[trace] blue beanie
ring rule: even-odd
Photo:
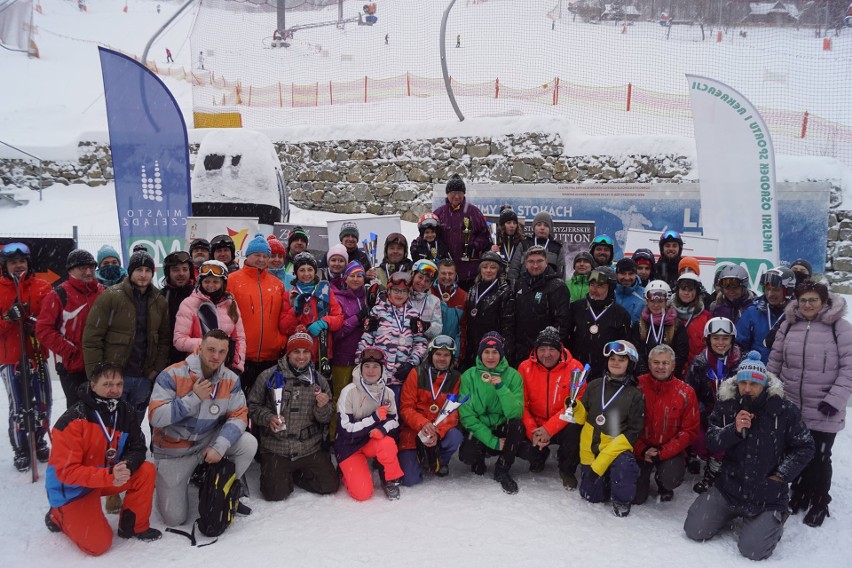
[[[245,254],[248,256],[255,253],[263,253],[267,255],[271,255],[271,248],[267,240],[261,233],[257,233],[247,246]]]
[[[112,257],[116,258],[121,264],[121,257],[119,253],[114,248],[109,245],[104,245],[98,250],[97,257],[97,261],[98,267],[102,263],[104,259]]]
[[[753,382],[765,386],[767,381],[767,371],[765,365],[761,362],[760,353],[756,351],[751,351],[744,360],[740,363],[736,377],[736,382]]]

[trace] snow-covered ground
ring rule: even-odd
[[[248,472],[254,515],[240,519],[211,547],[192,549],[185,538],[168,533],[156,544],[115,540],[112,552],[97,559],[86,558],[64,536],[49,533],[42,522],[48,505],[42,481],[31,485],[29,475],[14,472],[8,438],[0,435],[0,475],[5,480],[4,515],[0,516],[0,548],[6,566],[113,566],[117,561],[130,566],[148,566],[164,562],[192,566],[269,563],[279,566],[347,567],[398,565],[431,567],[437,565],[474,567],[513,566],[550,567],[579,563],[612,566],[700,567],[749,566],[751,562],[740,557],[731,532],[702,545],[688,541],[681,531],[686,512],[694,497],[690,486],[699,478],[689,476],[669,505],[651,501],[635,508],[626,520],[614,517],[608,504],[592,505],[562,488],[553,459],[541,475],[531,475],[522,459],[512,468],[521,488],[518,496],[505,495],[490,477],[478,478],[454,458],[448,479],[430,479],[414,489],[403,488],[401,501],[389,502],[379,493],[366,503],[355,503],[343,489],[333,496],[320,497],[298,490],[286,502],[270,503],[260,498],[257,465]],[[835,446],[832,515],[819,530],[804,526],[800,515],[789,519],[783,539],[768,566],[843,565],[842,558],[852,554],[852,542],[848,537],[852,507],[852,443],[848,432],[841,432]],[[112,188],[54,187],[44,191],[44,202],[33,201],[21,210],[0,209],[0,224],[8,233],[31,232],[32,218],[43,231],[68,234],[73,223],[90,239],[86,245],[93,251],[105,241],[118,245],[118,229]],[[315,224],[340,215],[294,209],[292,222]],[[64,408],[64,398],[58,380],[54,380],[54,421]],[[417,231],[412,223],[403,223],[403,230],[411,239]],[[156,528],[164,528],[155,511],[152,522]],[[0,416],[6,416],[7,404],[0,401]]]

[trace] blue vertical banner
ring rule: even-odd
[[[100,46],[99,51],[103,77],[119,224],[125,267],[134,244],[140,243],[146,246],[159,267],[168,253],[183,249],[183,239],[186,233],[186,218],[191,215],[189,152],[186,127],[180,108],[168,89],[158,77],[134,59]]]

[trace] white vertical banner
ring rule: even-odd
[[[739,92],[725,84],[709,78],[687,74],[693,117],[700,181],[701,212],[703,220],[704,236],[718,240],[717,262],[728,261],[745,266],[751,274],[762,274],[768,267],[779,265],[778,224],[774,149],[768,128],[756,108]]]

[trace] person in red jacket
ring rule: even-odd
[[[115,495],[127,491],[118,522],[118,537],[152,541],[161,539],[161,532],[149,525],[156,475],[155,465],[145,460],[147,450],[145,438],[136,419],[136,412],[131,405],[120,399],[123,387],[122,368],[116,363],[104,362],[95,364],[87,389],[81,389],[80,400],[67,410],[57,422],[52,433],[53,444],[45,484],[50,507],[44,521],[51,532],[63,532],[85,553],[97,556],[109,551],[113,538],[112,528],[104,516],[100,499],[102,495]]]
[[[661,344],[651,349],[648,356],[649,374],[640,375],[638,388],[643,393],[645,404],[645,417],[643,430],[634,447],[634,454],[641,470],[633,504],[643,504],[649,496],[651,474],[654,470],[660,501],[667,502],[673,500],[673,490],[682,483],[686,470],[686,449],[697,437],[700,423],[697,400],[694,390],[684,382],[674,377],[675,367],[675,353],[668,345]]]
[[[83,332],[89,312],[95,300],[105,289],[95,278],[97,263],[93,255],[87,251],[77,248],[69,254],[66,261],[66,267],[69,277],[46,296],[42,304],[35,328],[36,337],[41,344],[54,353],[56,361],[56,368],[66,399],[66,408],[70,408],[80,400],[78,389],[88,382],[84,362],[82,344]]]
[[[539,333],[535,343],[535,349],[528,358],[519,365],[518,370],[523,378],[524,396],[524,410],[522,419],[531,448],[530,472],[541,472],[550,453],[549,444],[559,444],[557,455],[560,476],[566,489],[573,490],[577,488],[576,468],[579,464],[579,440],[582,427],[562,420],[560,416],[565,409],[565,401],[570,398],[572,382],[571,372],[583,370],[583,364],[574,358],[561,342],[558,331],[552,327],[547,327]],[[586,388],[582,384],[577,397],[578,401]]]
[[[24,321],[25,336],[23,340],[32,371],[29,389],[36,413],[37,428],[35,453],[39,462],[47,462],[49,455],[49,448],[44,438],[49,425],[52,398],[50,380],[44,360],[47,353],[34,338],[35,317],[39,315],[42,301],[52,289],[48,282],[35,278],[35,272],[30,262],[30,248],[21,242],[8,243],[0,251],[0,314],[4,314],[0,322],[0,375],[6,388],[9,402],[9,433],[11,445],[14,451],[14,465],[19,472],[28,471],[31,465],[31,449],[28,444],[26,433],[21,425],[24,412],[29,406],[24,399],[20,381],[16,373],[22,357],[21,348],[22,341],[20,320]]]

